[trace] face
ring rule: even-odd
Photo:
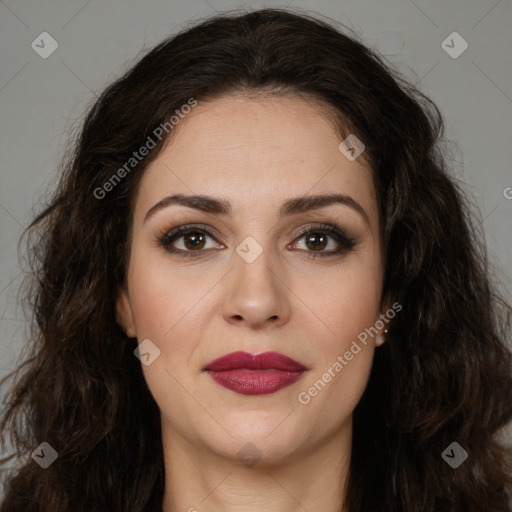
[[[126,287],[118,294],[117,319],[143,347],[147,364],[143,365],[144,377],[160,409],[163,433],[234,460],[247,441],[253,443],[264,458],[281,459],[309,450],[351,425],[352,414],[367,385],[377,338],[362,334],[379,320],[383,273],[380,248],[378,208],[371,172],[359,158],[351,162],[338,148],[341,141],[330,123],[315,104],[293,96],[263,99],[232,96],[198,104],[175,128],[172,141],[144,173],[135,202],[132,240]],[[214,359],[238,351],[256,354],[273,351],[297,361],[304,371],[278,369],[278,359],[266,358],[271,369],[216,371],[205,370]],[[207,196],[201,200],[185,202],[170,198],[178,194],[185,198]],[[314,200],[317,196],[337,196],[338,201]]]

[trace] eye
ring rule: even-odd
[[[320,227],[308,228],[300,233],[299,240],[305,239],[303,245],[306,248],[302,249],[308,252],[308,257],[313,259],[318,256],[325,257],[342,254],[351,250],[355,247],[356,243],[355,238],[349,236],[341,229],[337,226],[329,224],[322,224]],[[297,248],[297,243],[291,244]],[[326,248],[331,250],[325,250]]]
[[[207,240],[209,239],[216,240],[211,233],[205,229],[193,226],[180,226],[164,234],[159,241],[160,245],[167,251],[171,253],[179,253],[184,256],[199,256],[203,250],[210,249],[216,247],[207,247]],[[220,248],[224,247],[221,243]],[[177,240],[179,243],[175,243]]]
[[[352,250],[357,243],[355,239],[349,236],[338,226],[329,224],[323,224],[319,226],[303,230],[292,244],[286,247],[307,252],[309,258],[335,256]],[[187,226],[179,226],[163,234],[159,239],[159,243],[167,252],[187,257],[201,256],[206,250],[224,248],[225,246],[217,242],[212,234],[203,227],[189,225]],[[304,238],[303,248],[297,247]],[[216,243],[208,245],[208,238]]]

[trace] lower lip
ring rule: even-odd
[[[215,371],[207,370],[207,373],[220,385],[240,394],[249,395],[260,395],[274,393],[296,382],[303,375],[304,371],[287,371],[274,369],[262,370],[234,369],[225,371]]]

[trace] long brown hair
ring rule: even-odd
[[[341,136],[354,132],[365,144],[378,197],[386,261],[383,292],[404,307],[390,324],[387,342],[376,351],[368,387],[354,412],[354,434],[347,507],[352,512],[511,512],[512,476],[509,448],[498,438],[502,428],[512,419],[511,353],[507,347],[511,311],[492,284],[486,255],[468,199],[449,173],[443,151],[443,117],[433,103],[347,30],[316,18],[275,9],[220,15],[187,29],[159,44],[103,93],[88,112],[78,138],[62,164],[58,188],[26,232],[32,272],[27,293],[34,317],[29,356],[2,383],[12,380],[1,420],[4,450],[8,439],[16,451],[2,462],[15,458],[17,467],[4,471],[5,491],[1,512],[41,511],[152,512],[161,508],[164,480],[159,410],[145,383],[138,359],[133,355],[137,340],[127,338],[115,320],[114,297],[124,279],[134,198],[141,175],[166,142],[154,136],[156,130],[193,97],[198,102],[239,91],[273,91],[304,95],[330,107]],[[58,452],[57,460],[43,470],[29,455],[44,441]],[[440,454],[455,441],[468,453],[468,458],[454,470]],[[132,169],[125,164],[151,136],[156,147]]]

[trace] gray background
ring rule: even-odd
[[[13,368],[25,339],[23,314],[15,299],[21,276],[16,244],[22,230],[29,222],[45,191],[53,185],[70,128],[106,85],[121,74],[147,49],[189,23],[226,9],[287,6],[317,12],[342,22],[357,31],[367,44],[381,51],[396,67],[435,101],[445,117],[454,171],[478,203],[490,256],[498,270],[497,277],[507,294],[512,288],[512,246],[511,242],[512,188],[512,0],[332,0],[273,2],[242,2],[217,0],[159,1],[102,1],[97,0],[32,2],[20,0],[0,0],[0,109],[1,113],[0,170],[0,377]],[[58,43],[58,49],[45,60],[30,46],[42,32],[48,32]],[[458,58],[452,58],[442,47],[442,42],[456,30],[470,45]]]

